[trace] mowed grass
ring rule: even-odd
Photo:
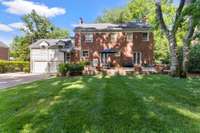
[[[0,132],[5,133],[13,133],[17,132],[26,133],[95,133],[157,133],[200,133],[200,79],[177,79],[161,75],[137,76],[116,76],[112,77],[99,75],[97,76],[67,78],[55,78],[47,80],[34,82],[30,84],[22,85],[6,90],[0,90]]]

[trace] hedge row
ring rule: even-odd
[[[25,72],[29,72],[30,70],[30,64],[29,62],[21,61],[6,61],[0,60],[0,73],[13,72],[23,72],[21,71]]]

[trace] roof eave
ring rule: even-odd
[[[136,31],[134,32],[141,31],[151,31],[151,28],[149,27],[145,28],[123,28],[109,29],[98,29],[84,28],[76,28],[75,27],[74,32],[113,32],[128,31],[134,31],[132,32]]]

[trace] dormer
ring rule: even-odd
[[[45,41],[43,41],[39,44],[40,48],[44,49],[48,47],[50,45]]]

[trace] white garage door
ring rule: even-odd
[[[35,73],[48,73],[49,69],[48,66],[48,62],[33,62],[33,68],[32,72]]]

